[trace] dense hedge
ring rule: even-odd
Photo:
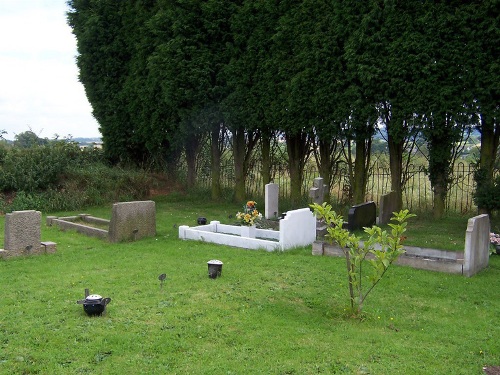
[[[43,211],[76,210],[87,206],[98,205],[121,200],[141,199],[147,196],[149,192],[149,181],[146,173],[136,169],[123,169],[109,166],[105,161],[100,150],[80,149],[77,144],[65,141],[53,141],[46,145],[27,148],[7,147],[3,145],[0,149],[0,212],[7,212],[17,210],[34,209]]]

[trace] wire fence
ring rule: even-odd
[[[453,168],[452,180],[446,202],[446,208],[447,212],[470,213],[477,209],[473,201],[473,194],[475,187],[474,174],[475,166],[460,162]],[[406,184],[403,191],[403,205],[412,211],[431,211],[433,204],[433,193],[426,168],[421,166],[409,166],[405,176]],[[375,165],[370,169],[365,200],[379,202],[381,196],[391,191],[391,175],[388,167]],[[346,204],[349,200],[351,190],[349,182],[347,168],[340,168],[334,179],[330,191],[330,198],[333,203]],[[246,189],[248,197],[261,197],[264,193],[264,185],[260,171],[259,166],[255,164],[248,174],[246,184]],[[279,184],[280,198],[290,198],[290,180],[288,172],[285,166],[273,167],[273,182]],[[229,162],[221,166],[221,188],[231,189],[234,187],[234,165]],[[310,166],[305,169],[302,187],[304,197],[308,196],[309,190],[313,185],[313,179],[320,176],[316,167]],[[209,188],[211,183],[210,168],[205,168],[198,174],[197,185],[203,188]]]

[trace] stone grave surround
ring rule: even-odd
[[[6,214],[5,219],[5,230],[4,245],[5,249],[0,249],[0,256],[4,257],[39,254],[46,253],[54,253],[56,250],[56,244],[53,242],[41,242],[41,211],[26,210],[24,211],[16,211]]]
[[[196,226],[192,228],[184,225],[179,226],[179,238],[183,240],[195,240],[214,243],[248,249],[262,249],[268,251],[272,251],[279,250],[284,251],[292,248],[311,245],[316,240],[316,219],[309,208],[303,208],[295,210],[288,211],[283,219],[279,220],[279,231],[264,229],[256,229],[256,238],[242,237],[241,232],[242,226],[228,225],[222,224],[217,221],[213,221],[208,224]]]
[[[441,250],[408,246],[404,246],[406,252],[397,259],[395,264],[409,266],[413,268],[449,273],[460,274],[467,277],[471,277],[487,267],[489,260],[489,243],[490,223],[488,215],[484,214],[469,219],[465,235],[465,244],[463,253],[459,251]],[[344,256],[343,250],[337,245],[333,245],[320,241],[313,242],[312,255],[340,256]]]
[[[85,235],[105,239],[112,242],[134,241],[142,238],[156,235],[156,213],[154,201],[132,201],[130,202],[121,202],[113,204],[112,209],[111,220],[108,220],[94,217],[87,214],[82,214],[75,216],[63,217],[59,218],[52,216],[47,216],[47,225],[51,226],[56,225],[63,230],[74,230]],[[83,222],[90,223],[97,223],[108,227],[108,229],[95,228],[91,226],[73,222],[80,218]]]

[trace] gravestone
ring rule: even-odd
[[[313,187],[309,190],[309,195],[313,202],[321,205],[324,201],[324,198],[328,188],[328,186],[323,183],[323,177],[318,177],[313,180]],[[316,227],[317,236],[321,237],[322,236],[326,235],[327,231],[327,226],[323,220],[317,220]]]
[[[111,218],[109,226],[109,241],[116,242],[137,240],[144,237],[156,236],[156,224],[155,201],[134,201],[132,202],[122,202],[113,204]]]
[[[313,180],[313,186],[314,187],[310,188],[309,195],[311,199],[312,197],[313,203],[317,203],[321,205],[324,201],[324,197],[327,191],[328,187],[328,186],[323,183],[323,179],[322,177],[318,177]]]
[[[465,237],[464,264],[463,274],[468,277],[472,276],[481,270],[487,267],[489,260],[489,241],[490,225],[489,216],[486,214],[482,214],[469,219]]]
[[[348,214],[347,229],[350,231],[361,229],[364,227],[369,227],[373,226],[376,222],[376,206],[373,201],[369,201],[361,204],[355,205],[351,207]]]
[[[52,242],[41,242],[41,212],[32,210],[16,211],[5,214],[4,249],[0,251],[0,256],[10,256],[29,255],[45,253],[53,253],[56,249],[56,244]]]
[[[398,211],[398,200],[396,192],[392,191],[391,192],[380,197],[379,210],[379,220],[378,225],[384,225],[389,223],[392,217],[394,212]]]
[[[270,183],[265,185],[265,215],[264,215],[266,219],[276,219],[278,215],[279,185],[274,183]]]
[[[287,249],[292,247],[305,246],[311,245],[316,240],[316,219],[312,212],[309,208],[304,208],[302,209],[288,211],[284,219],[280,220],[280,231],[279,235],[280,239],[280,244],[282,249]]]

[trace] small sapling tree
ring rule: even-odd
[[[346,257],[346,261],[351,312],[358,317],[361,313],[365,299],[382,278],[392,263],[405,251],[402,245],[403,234],[406,230],[407,220],[415,215],[406,210],[395,212],[389,224],[390,232],[383,230],[377,226],[363,229],[369,236],[366,241],[361,242],[361,238],[343,228],[343,217],[332,210],[330,205],[323,203],[322,205],[316,204],[311,205],[318,219],[323,219],[327,225],[327,238],[331,243],[335,242],[341,247]],[[364,267],[365,263],[372,267]],[[367,285],[363,284],[366,279]]]

